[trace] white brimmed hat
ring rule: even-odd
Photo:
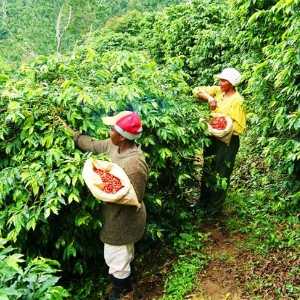
[[[237,86],[240,83],[241,79],[241,74],[234,68],[226,68],[219,74],[215,76],[219,79],[223,79],[226,80],[232,84],[233,86]]]

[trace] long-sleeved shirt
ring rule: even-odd
[[[142,236],[144,232],[146,221],[146,210],[143,202],[143,198],[149,171],[143,153],[139,147],[135,146],[119,154],[119,148],[112,143],[110,139],[104,140],[95,140],[88,136],[82,135],[76,135],[74,139],[76,144],[81,150],[96,153],[106,153],[111,158],[112,162],[118,164],[125,171],[133,186],[139,201],[142,204],[140,210],[133,206],[103,203],[102,209],[103,225],[100,235],[102,242],[113,245],[124,245],[137,242]]]
[[[242,134],[246,128],[246,114],[243,105],[243,97],[237,92],[230,96],[224,95],[219,86],[202,86],[195,89],[195,97],[200,92],[205,92],[212,96],[216,99],[217,103],[217,108],[213,111],[219,113],[229,116],[233,121],[233,134],[238,135]]]

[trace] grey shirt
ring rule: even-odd
[[[143,153],[139,147],[135,146],[121,153],[118,152],[118,147],[113,144],[110,139],[104,140],[95,140],[90,137],[83,135],[76,135],[74,139],[76,144],[81,150],[96,153],[106,153],[111,158],[112,162],[117,164],[124,169],[134,188],[139,201],[142,204],[140,210],[133,206],[103,203],[102,209],[103,225],[100,235],[102,242],[113,245],[124,245],[137,242],[143,235],[146,222],[146,210],[143,201],[144,193],[148,177],[149,170],[144,157]]]

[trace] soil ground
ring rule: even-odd
[[[206,253],[210,256],[211,260],[206,269],[199,274],[197,287],[192,294],[188,295],[185,299],[196,300],[229,300],[229,299],[233,300],[242,299],[243,290],[239,283],[238,274],[236,271],[236,265],[242,265],[239,257],[241,250],[239,247],[240,242],[243,240],[243,236],[238,234],[234,235],[230,235],[217,226],[208,226],[204,229],[210,236],[210,242],[206,249]]]
[[[295,275],[299,272],[300,258],[295,253],[280,251],[274,252],[264,256],[252,253],[246,249],[244,244],[245,236],[238,233],[229,233],[225,231],[223,227],[214,226],[210,226],[203,229],[210,234],[210,242],[206,249],[207,254],[212,258],[206,269],[199,274],[195,290],[184,299],[193,300],[251,300],[256,299],[273,300],[278,299],[282,300],[293,299],[300,299],[300,294],[294,293],[290,293],[287,289],[287,283],[292,283],[293,286],[299,286],[300,283],[299,276]]]
[[[194,291],[186,296],[185,299],[190,300],[251,300],[255,299],[272,300],[278,299],[282,300],[293,299],[300,299],[300,294],[293,296],[287,290],[286,283],[291,282],[293,286],[300,286],[300,282],[298,277],[295,273],[299,272],[300,261],[299,256],[292,253],[281,251],[270,253],[267,257],[252,253],[246,249],[244,244],[245,236],[239,233],[226,232],[222,226],[212,225],[202,228],[209,236],[209,241],[204,251],[210,258],[210,262],[206,268],[199,273]],[[152,254],[153,267],[144,272],[142,279],[138,281],[138,289],[141,295],[140,299],[149,300],[160,299],[163,294],[163,288],[164,280],[174,261],[174,258],[168,257],[168,253],[160,253],[158,249],[156,253]]]

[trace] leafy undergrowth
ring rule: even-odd
[[[185,227],[181,233],[173,237],[173,242],[172,246],[160,243],[151,247],[138,256],[134,265],[136,277],[136,295],[138,299],[149,300],[159,299],[164,300],[178,300],[183,299],[186,294],[192,290],[195,286],[197,275],[208,263],[208,256],[203,251],[207,238],[207,235],[198,231],[194,224]]]
[[[207,257],[203,254],[198,253],[191,256],[186,256],[180,257],[172,269],[170,274],[166,282],[165,289],[165,295],[160,300],[178,300],[183,299],[185,295],[193,289],[195,285],[195,280],[197,276],[198,271],[200,271],[206,265],[207,261]]]
[[[17,250],[7,243],[8,242],[0,237],[0,267],[1,271],[0,282],[0,300],[21,299],[30,299],[34,300],[43,299],[63,300],[69,296],[69,293],[61,286],[56,285],[59,280],[59,276],[57,276],[59,272],[59,265],[56,261],[39,257],[36,258],[28,262],[26,262],[23,255],[17,252]]]
[[[204,268],[207,264],[208,258],[206,254],[204,254],[203,249],[207,240],[207,235],[199,231],[196,225],[185,225],[182,232],[173,238],[173,246],[172,248],[175,254],[174,262],[170,267],[164,279],[164,292],[160,300],[178,300],[183,299],[186,294],[191,291],[194,287],[198,272]]]
[[[300,283],[298,275],[300,270],[299,265],[300,261],[298,255],[290,251],[277,251],[269,253],[267,256],[245,256],[243,260],[247,261],[247,273],[242,278],[246,292],[250,295],[250,299],[254,299],[255,296],[258,299],[297,299],[300,294],[300,290],[299,285]]]

